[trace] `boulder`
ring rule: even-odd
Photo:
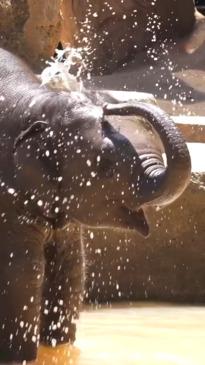
[[[60,40],[74,45],[75,24],[73,16],[72,17],[71,1],[63,0],[43,0],[39,2],[38,0],[0,0],[0,29],[1,35],[0,42],[0,46],[8,49],[21,56],[33,66],[37,68],[45,65],[45,60],[48,60],[53,55]]]

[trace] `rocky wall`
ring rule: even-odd
[[[142,49],[155,46],[159,41],[186,35],[192,30],[195,20],[193,0],[186,0],[186,6],[183,1],[169,0],[128,0],[119,2],[115,0],[104,1],[99,0],[8,0],[0,0],[0,46],[6,47],[27,59],[31,65],[38,66],[52,56],[59,41],[65,44],[88,46],[87,59],[91,69],[97,73],[104,72],[110,72],[125,61],[131,58],[132,54]]]
[[[44,67],[45,65],[45,60],[48,60],[54,53],[59,41],[65,43],[74,44],[74,35],[76,32],[76,28],[72,10],[71,7],[72,1],[66,0],[10,0],[0,0],[0,46],[8,49],[21,56],[33,66],[37,68]]]
[[[186,5],[183,1],[171,0],[128,0],[119,2],[115,0],[104,1],[100,0],[91,0],[87,1],[81,0],[77,0],[73,2],[73,11],[77,21],[78,26],[83,30],[78,36],[81,44],[83,42],[88,45],[91,53],[89,59],[92,68],[98,73],[112,72],[120,64],[128,60],[137,52],[146,49],[150,56],[154,58],[154,53],[150,50],[163,41],[166,45],[171,38],[173,40],[179,37],[183,37],[192,31],[195,21],[195,10],[193,0],[186,0]]]

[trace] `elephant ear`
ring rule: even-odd
[[[16,148],[24,141],[30,137],[45,130],[48,125],[49,124],[45,121],[36,121],[26,129],[22,131],[21,132],[15,139],[13,147],[13,151],[15,152]]]

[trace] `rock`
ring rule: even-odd
[[[204,222],[205,192],[205,173],[193,173],[191,183],[183,195],[172,205],[159,211],[148,209],[147,214],[151,227],[151,234],[149,238],[145,239],[133,233],[124,233],[112,230],[89,229],[84,239],[88,265],[87,300],[97,301],[130,300],[154,300],[192,303],[205,301],[205,287],[204,283],[205,273],[205,226]]]
[[[195,22],[194,5],[193,0],[187,0],[185,6],[184,2],[172,0],[157,0],[151,1],[145,0],[127,0],[119,3],[114,0],[106,1],[102,7],[102,1],[91,0],[87,2],[80,0],[76,0],[73,5],[73,11],[76,17],[78,25],[82,31],[78,34],[80,43],[84,42],[89,48],[88,58],[91,69],[98,73],[112,72],[120,64],[130,59],[134,53],[138,52],[145,49],[149,52],[150,57],[154,59],[154,50],[162,41],[166,45],[170,40],[187,35],[193,28]]]
[[[8,49],[21,56],[29,62],[33,67],[38,67],[45,64],[45,60],[48,60],[53,54],[60,40],[73,44],[74,41],[75,25],[74,19],[71,12],[71,2],[66,0],[43,0],[39,2],[38,0],[0,0],[0,29],[1,33],[0,46]]]
[[[205,143],[205,117],[196,115],[197,116],[188,116],[183,115],[179,116],[174,116],[172,117],[174,121],[180,129],[182,133],[188,142]]]
[[[15,51],[19,53],[22,42],[21,40],[23,35],[23,26],[28,18],[29,14],[28,8],[26,0],[16,0],[18,1],[12,0],[0,0],[0,35],[1,33],[0,42],[0,46],[3,47],[8,48]]]
[[[61,30],[60,0],[44,1],[39,2],[38,0],[27,0],[27,4],[29,12],[29,17],[23,27],[24,37],[23,41],[25,49],[27,50],[26,57],[29,55],[29,59],[31,59],[33,64],[38,59],[44,58],[48,59],[53,55],[54,51],[58,44]]]
[[[150,93],[138,92],[134,91],[130,91],[110,90],[105,90],[101,89],[103,90],[98,90],[99,96],[99,97],[104,99],[104,102],[116,103],[131,102],[141,102],[146,103],[157,104],[157,102],[154,96]]]
[[[144,0],[127,0],[119,3],[114,0],[110,0],[102,5],[102,0],[91,0],[87,1],[77,0],[73,1],[69,0],[21,0],[0,0],[0,28],[1,34],[0,45],[7,48],[24,57],[32,65],[38,67],[53,55],[60,40],[63,45],[69,44],[73,46],[88,46],[86,54],[89,68],[96,73],[112,72],[120,64],[131,59],[133,53],[146,49],[154,49],[160,42],[187,35],[192,29],[195,23],[195,17],[193,0],[186,0],[186,6],[182,1],[170,0],[156,0],[152,1]],[[155,57],[153,52],[149,57]]]

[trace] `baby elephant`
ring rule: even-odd
[[[155,106],[143,104],[107,104],[102,107],[102,101],[92,93],[85,95],[75,92],[51,91],[46,87],[42,87],[32,71],[19,59],[1,48],[0,56],[0,234],[0,364],[30,362],[35,360],[39,346],[53,347],[58,351],[59,345],[73,343],[75,339],[75,320],[82,297],[84,278],[84,258],[80,235],[81,225],[104,227],[111,227],[134,230],[147,237],[150,228],[142,208],[147,205],[165,205],[175,200],[186,189],[190,176],[190,157],[184,140],[168,115]],[[168,159],[166,167],[156,145],[151,147],[145,141],[140,140],[134,145],[109,122],[108,115],[139,115],[145,117],[160,137]],[[136,149],[139,142],[140,152]]]

